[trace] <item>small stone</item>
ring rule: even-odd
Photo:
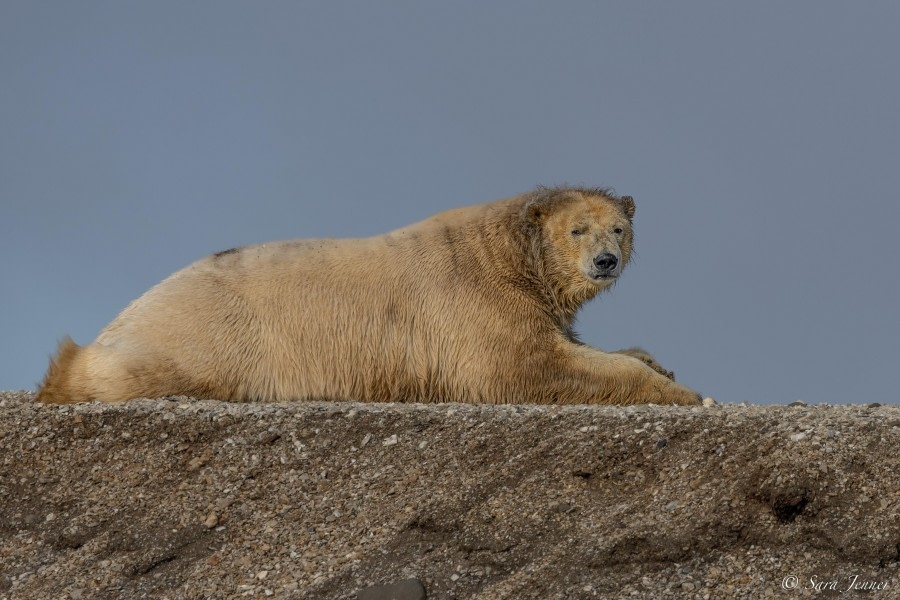
[[[370,433],[367,433],[363,438],[360,444],[360,448],[363,448],[368,444],[372,437]]]
[[[711,397],[705,397],[702,402],[703,407],[709,407],[716,406],[717,404],[715,400]]]
[[[397,435],[393,434],[387,438],[382,442],[382,445],[386,447],[389,446],[395,445],[398,443],[399,439]]]
[[[450,576],[451,581],[458,581],[460,577],[458,574],[455,573]]]
[[[667,445],[667,440],[665,439],[661,439],[657,441],[656,446],[657,449],[661,449],[666,447]]]
[[[198,456],[190,460],[187,465],[187,471],[195,471],[199,469],[205,465],[211,459],[213,454],[211,450],[207,450],[199,456]]]
[[[281,438],[281,433],[276,431],[267,432],[260,436],[259,443],[262,445],[266,445],[271,444],[275,442]]]
[[[219,522],[219,517],[215,511],[211,511],[208,515],[203,524],[209,529],[215,528]]]
[[[55,520],[56,516],[54,513],[50,513],[46,515],[45,520],[47,522],[49,522]]]
[[[675,510],[678,506],[678,502],[673,500],[664,506],[665,511],[666,510]]]
[[[263,580],[267,577],[268,573],[268,571],[266,570],[262,570],[256,573],[256,578],[259,580]]]
[[[790,440],[796,442],[801,441],[807,438],[808,434],[807,432],[799,432],[801,433],[797,433],[790,436]]]
[[[357,600],[426,600],[426,591],[421,581],[417,579],[408,579],[393,584],[377,585],[370,586],[361,590],[357,594]]]
[[[801,400],[797,400],[788,404],[789,407],[803,407],[807,406],[807,404]]]

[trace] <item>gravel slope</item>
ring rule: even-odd
[[[432,598],[526,599],[563,598],[758,598],[849,597],[814,585],[846,589],[855,574],[857,585],[881,586],[866,597],[900,599],[900,406],[557,407],[325,403],[244,405],[180,398],[135,401],[119,405],[41,406],[26,391],[0,394],[0,598],[354,598],[367,586],[417,578]],[[786,593],[781,585],[789,575],[797,577],[798,589]]]

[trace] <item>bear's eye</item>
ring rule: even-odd
[[[623,233],[623,229],[618,227],[613,230],[616,235],[621,234]]]
[[[576,229],[578,228],[571,230],[571,234],[574,236],[579,236],[583,233],[581,229]]]

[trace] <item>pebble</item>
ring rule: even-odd
[[[211,511],[208,515],[203,524],[209,529],[215,528],[219,522],[219,517],[215,511]]]

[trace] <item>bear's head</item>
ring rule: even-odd
[[[573,302],[577,305],[589,299],[614,283],[631,257],[633,240],[632,221],[635,211],[635,201],[629,196],[618,197],[605,189],[573,188],[540,188],[531,194],[525,204],[526,220],[531,230],[531,237],[539,243],[540,259],[546,277],[551,278],[547,283],[565,296],[566,304]]]

